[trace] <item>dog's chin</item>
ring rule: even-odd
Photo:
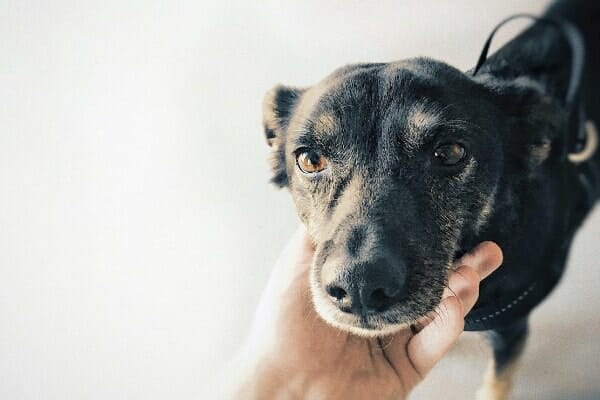
[[[350,333],[357,336],[373,338],[374,337],[382,337],[392,335],[402,330],[410,329],[410,322],[391,323],[387,321],[381,315],[372,315],[365,317],[361,317],[354,314],[346,313],[339,310],[333,303],[317,290],[312,290],[313,303],[317,312],[323,320],[333,327]]]

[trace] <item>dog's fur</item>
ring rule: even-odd
[[[560,161],[566,131],[572,128],[563,102],[570,73],[570,47],[558,31],[538,22],[491,57],[475,78],[441,62],[423,58],[388,63],[352,65],[340,68],[312,88],[276,87],[266,95],[264,110],[265,133],[273,151],[273,183],[290,190],[301,220],[306,224],[317,249],[311,274],[312,292],[317,311],[328,323],[359,335],[382,335],[391,333],[430,313],[439,303],[450,268],[458,253],[485,239],[498,243],[504,252],[504,266],[481,284],[479,304],[522,286],[540,272],[561,275],[567,252],[563,252],[551,267],[544,256],[570,238],[558,237],[556,228],[567,213],[573,228],[579,226],[600,195],[600,151],[584,164],[572,165]],[[380,259],[402,276],[404,296],[386,309],[365,315],[341,311],[324,290],[323,278],[360,264],[368,265]],[[551,6],[546,15],[568,19],[583,32],[587,55],[581,94],[589,119],[600,122],[599,65],[600,10],[594,1],[559,1]],[[504,398],[510,385],[508,378],[526,338],[527,325],[526,317],[490,333],[495,362],[486,398]],[[326,158],[329,166],[320,173],[306,175],[297,168],[296,156],[299,149],[313,149]],[[432,155],[438,144],[459,142],[467,151],[464,161],[452,166],[440,165]],[[563,168],[586,172],[589,187],[585,190],[577,180],[562,181]]]

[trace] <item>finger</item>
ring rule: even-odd
[[[502,253],[499,247],[495,243],[487,241],[481,243],[458,260],[456,264],[460,266],[453,272],[449,275],[448,288],[444,294],[445,297],[453,295],[457,297],[461,304],[463,311],[463,315],[466,315],[476,303],[479,293],[479,285],[481,280],[490,275],[493,271],[499,267],[502,262]]]
[[[474,269],[479,275],[481,280],[488,276],[502,264],[503,258],[502,252],[500,248],[496,243],[490,241],[486,241],[481,243],[457,260],[455,264],[459,266],[466,265]]]
[[[463,316],[467,314],[472,309],[476,302],[479,294],[480,277],[477,271],[469,266],[463,265],[449,275],[448,286],[444,294],[444,298],[452,296],[456,296],[461,304]]]
[[[483,242],[466,254],[456,263],[460,266],[449,276],[448,288],[440,305],[433,314],[433,320],[410,340],[407,348],[408,354],[416,371],[423,377],[447,352],[455,342],[464,328],[464,317],[477,301],[480,281],[489,275],[502,264],[502,253],[499,247],[493,242]]]
[[[438,307],[433,320],[422,330],[410,340],[407,346],[407,350],[408,356],[414,368],[422,379],[433,367],[448,351],[453,345],[464,328],[464,320],[462,306],[457,297],[451,296],[444,299]]]

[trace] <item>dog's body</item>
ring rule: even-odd
[[[318,313],[332,325],[363,335],[381,335],[391,333],[431,312],[438,304],[452,263],[460,253],[485,240],[496,241],[504,251],[503,267],[481,283],[480,300],[466,323],[474,330],[489,329],[495,362],[482,397],[505,398],[516,358],[526,339],[528,313],[552,288],[561,277],[573,234],[600,196],[600,151],[578,163],[566,162],[562,157],[576,128],[563,101],[571,72],[571,48],[559,30],[538,22],[491,57],[475,77],[433,60],[418,59],[386,64],[360,64],[341,68],[313,88],[299,89],[278,86],[267,96],[265,104],[265,131],[274,152],[274,183],[290,188],[300,216],[316,244],[316,256],[311,276],[313,296]],[[600,121],[600,7],[592,1],[564,1],[555,3],[545,15],[568,20],[582,32],[587,54],[581,90],[581,105],[591,121]]]

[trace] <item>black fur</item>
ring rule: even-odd
[[[504,369],[520,354],[525,343],[528,331],[528,320],[525,318],[515,321],[511,325],[490,331],[488,335],[491,343],[494,357],[495,365],[494,365],[496,374],[501,374]]]
[[[495,213],[488,226],[475,240],[487,239],[496,241],[504,250],[505,259],[502,268],[482,283],[478,306],[485,305],[486,301],[499,297],[508,289],[521,287],[534,276],[560,276],[564,268],[568,251],[555,250],[554,266],[543,255],[550,248],[558,249],[570,239],[543,228],[539,225],[556,226],[561,218],[568,214],[570,230],[576,230],[600,196],[600,152],[597,151],[593,159],[577,167],[569,166],[573,171],[567,187],[561,187],[558,183],[562,166],[556,165],[541,174],[533,186],[529,180],[514,189],[513,198],[518,202],[513,209],[514,224],[521,232],[516,234],[506,231],[508,213]],[[527,77],[543,85],[544,92],[556,99],[564,99],[568,85],[571,50],[563,36],[556,30],[542,24],[535,24],[489,59],[481,71],[504,81]],[[585,41],[586,61],[581,91],[583,102],[588,118],[600,123],[600,3],[593,1],[577,0],[555,2],[546,12],[546,16],[568,20],[580,30]],[[497,370],[501,370],[520,350],[527,334],[526,318],[492,332],[491,336]],[[580,173],[588,178],[592,188],[586,188],[574,177]],[[558,209],[555,203],[561,195],[565,195],[567,204]],[[566,144],[557,143],[555,150]],[[557,158],[557,150],[552,156]],[[570,127],[572,136],[574,127]]]
[[[541,274],[561,276],[567,252],[553,251],[571,239],[559,228],[567,215],[570,231],[577,229],[600,195],[600,152],[587,162],[576,166],[562,162],[560,155],[565,147],[565,133],[573,134],[564,100],[570,68],[570,48],[558,31],[538,22],[491,57],[475,78],[443,63],[423,58],[387,64],[364,64],[342,67],[316,86],[302,90],[277,86],[265,100],[265,133],[273,151],[274,183],[290,190],[302,221],[306,224],[318,249],[312,273],[313,292],[317,305],[328,303],[322,276],[337,273],[351,280],[359,262],[367,266],[385,261],[388,269],[406,268],[403,295],[394,300],[393,305],[380,312],[356,311],[357,318],[335,311],[335,304],[317,309],[325,319],[339,327],[360,333],[380,332],[403,323],[410,323],[435,308],[447,280],[447,269],[457,254],[484,240],[496,241],[504,251],[504,265],[481,284],[479,308],[513,290],[521,289]],[[582,93],[588,118],[600,123],[600,7],[598,2],[577,0],[555,2],[546,15],[568,19],[582,31],[587,53]],[[526,317],[492,332],[497,368],[502,368],[517,351],[526,336]],[[468,152],[465,161],[453,167],[439,166],[432,155],[439,143],[462,143]],[[303,149],[314,149],[329,160],[325,172],[308,176],[297,170],[296,154]],[[576,179],[562,180],[566,168],[570,177],[586,174],[591,191]],[[437,118],[436,124],[418,126],[420,112]],[[557,261],[548,266],[547,254],[556,254]]]

